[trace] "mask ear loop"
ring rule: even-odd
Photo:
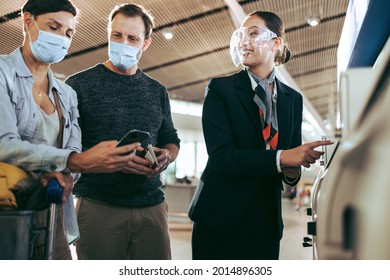
[[[30,29],[29,31],[30,27],[28,27],[27,32],[29,38],[30,44],[32,42],[30,32]]]
[[[30,30],[28,30],[27,33],[28,34],[30,43],[33,43],[31,39]],[[38,30],[38,34],[40,30],[35,20],[35,17],[33,20]]]
[[[142,48],[140,48],[136,56],[137,62],[137,64],[139,60],[140,60],[142,52]]]

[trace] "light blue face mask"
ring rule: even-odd
[[[125,44],[112,41],[109,41],[108,52],[109,57],[112,63],[117,67],[122,70],[126,70],[130,68],[138,62],[138,55],[141,49],[142,48],[132,46]]]
[[[71,40],[67,37],[40,30],[38,26],[35,21],[34,21],[39,31],[38,38],[33,43],[31,40],[30,31],[28,33],[30,40],[30,47],[32,52],[36,59],[43,63],[48,64],[55,63],[60,61],[64,58],[67,53],[71,43]]]

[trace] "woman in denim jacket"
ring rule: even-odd
[[[50,69],[50,65],[60,61],[65,57],[75,31],[78,9],[68,0],[27,0],[22,8],[23,33],[24,37],[22,46],[8,55],[0,56],[0,160],[20,167],[36,175],[44,187],[51,178],[57,178],[63,190],[63,200],[65,207],[73,205],[73,200],[68,198],[72,191],[74,183],[82,172],[116,172],[127,166],[134,155],[133,151],[138,147],[138,143],[121,147],[115,148],[116,140],[102,142],[88,150],[81,152],[81,133],[78,123],[77,97],[75,92],[72,88],[56,78]],[[56,244],[53,258],[60,259],[71,259],[69,247],[63,225],[63,213],[61,208],[57,225]],[[34,252],[36,259],[41,257],[36,249]],[[39,211],[38,217],[45,216]],[[42,245],[37,240],[35,246]]]

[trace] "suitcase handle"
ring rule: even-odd
[[[62,188],[56,178],[52,178],[48,183],[46,187],[46,192],[45,194],[46,202],[50,204],[50,203],[61,204],[62,200]]]

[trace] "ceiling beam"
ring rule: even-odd
[[[210,50],[210,51],[205,52],[201,53],[191,56],[187,56],[187,57],[171,61],[146,68],[143,69],[144,72],[151,71],[165,67],[190,60],[205,56],[218,52],[223,51],[225,51],[229,49],[229,46],[225,47],[222,47]]]
[[[328,51],[326,50],[336,49],[338,48],[338,44],[335,44],[331,45],[323,46],[319,48],[312,49],[308,51],[296,54],[293,55],[292,58],[293,59],[302,57],[307,56],[318,53]]]
[[[235,0],[224,0],[225,4],[228,6],[231,17],[233,21],[235,28],[237,28],[238,29],[241,25],[246,16],[246,14],[243,9],[241,5]]]
[[[7,14],[0,17],[0,24],[17,18],[21,16],[20,15],[21,11],[19,10],[12,12]]]
[[[341,13],[339,14],[327,17],[321,19],[321,24],[326,22],[336,20],[340,18],[344,18],[346,15],[346,13]],[[301,25],[300,25],[289,28],[288,27],[285,31],[286,33],[301,29],[308,28],[312,28],[311,26],[306,23]]]
[[[332,79],[334,80],[327,80],[320,83],[318,83],[308,86],[302,87],[302,90],[305,91],[306,91],[318,88],[319,87],[326,86],[337,85],[337,79]]]
[[[297,73],[292,76],[295,78],[304,77],[308,75],[311,75],[323,72],[329,70],[331,70],[336,69],[337,65],[330,65],[328,66],[312,70],[301,72]]]

